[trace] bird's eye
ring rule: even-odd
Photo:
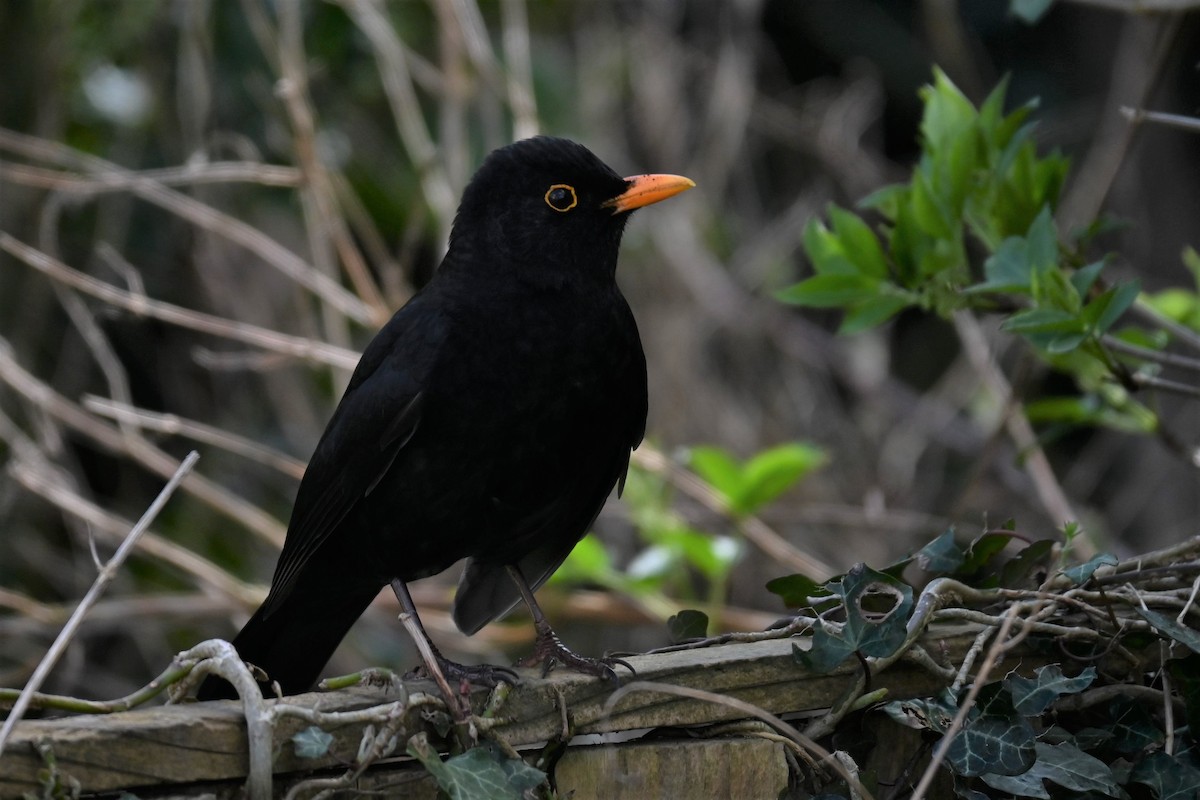
[[[576,206],[578,201],[574,188],[566,184],[555,184],[550,187],[544,198],[546,203],[553,209],[560,212],[565,212],[570,210]]]

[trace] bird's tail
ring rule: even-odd
[[[232,642],[241,659],[264,670],[270,680],[259,684],[265,696],[273,696],[270,682],[277,682],[284,695],[298,694],[310,689],[346,633],[378,593],[380,587],[328,587],[322,592],[306,592],[302,586],[297,586],[282,603],[272,604],[268,613],[264,614],[265,604],[253,615]],[[237,697],[232,685],[217,676],[210,676],[202,684],[197,694],[199,700],[225,699]]]

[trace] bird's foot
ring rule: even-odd
[[[493,689],[503,682],[513,686],[519,684],[519,677],[516,672],[509,668],[487,664],[473,665],[464,665],[442,657],[439,652],[438,657],[438,665],[447,681],[461,684],[470,684]],[[426,665],[419,665],[404,675],[405,679],[427,679],[432,678]]]
[[[539,626],[533,654],[517,662],[517,666],[530,667],[541,665],[543,678],[557,665],[562,665],[578,672],[602,678],[618,686],[621,681],[613,668],[620,666],[628,670],[631,675],[636,675],[634,668],[625,660],[614,657],[591,658],[576,653],[564,645],[549,625]]]

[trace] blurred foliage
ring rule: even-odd
[[[846,308],[841,333],[853,333],[877,326],[909,306],[948,316],[962,310],[1003,313],[1002,330],[1022,335],[1053,367],[1072,376],[1086,393],[1083,397],[1042,399],[1029,408],[1030,418],[1040,422],[1103,425],[1130,432],[1153,432],[1159,424],[1154,414],[1132,397],[1135,371],[1157,371],[1153,360],[1122,361],[1105,345],[1104,338],[1139,297],[1140,285],[1136,280],[1107,286],[1099,281],[1107,258],[1082,265],[1084,238],[1072,249],[1061,248],[1053,215],[1068,166],[1059,155],[1038,157],[1027,117],[1035,105],[1031,103],[1004,115],[1005,83],[993,91],[977,111],[940,70],[922,94],[926,106],[921,128],[922,155],[910,183],[884,188],[863,201],[862,208],[880,212],[886,221],[879,236],[860,218],[835,206],[830,209],[832,229],[815,220],[805,230],[805,248],[817,274],[779,293],[781,300],[803,306]],[[1174,287],[1169,303],[1177,315],[1196,305],[1196,292]],[[968,237],[984,250],[981,280],[974,275],[968,255]],[[1124,337],[1132,344],[1155,341],[1149,332],[1138,328]],[[1166,337],[1158,338],[1159,349],[1167,344]],[[1153,303],[1163,308],[1161,293]]]

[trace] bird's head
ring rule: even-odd
[[[570,140],[541,136],[520,141],[491,153],[464,191],[451,235],[450,254],[470,255],[469,260],[485,269],[513,271],[517,277],[543,284],[560,285],[579,279],[612,279],[623,226],[633,210],[659,201],[695,186],[691,180],[676,175],[644,175],[622,178],[586,148]]]

